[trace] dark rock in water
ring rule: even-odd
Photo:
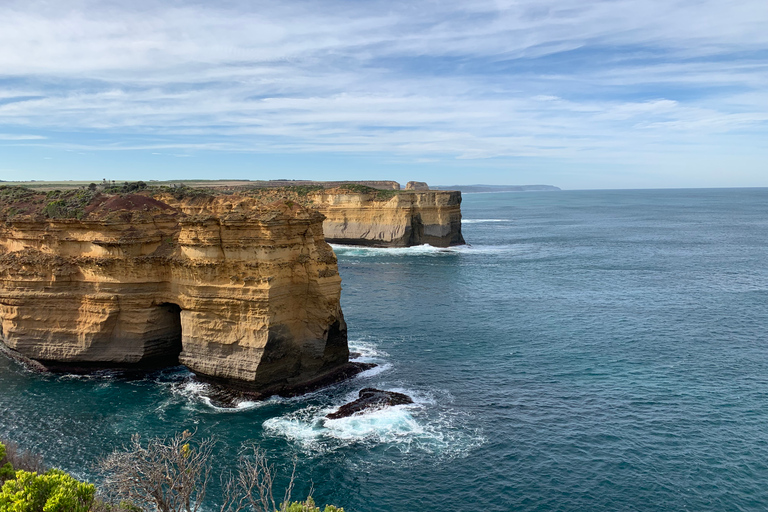
[[[330,419],[338,419],[348,417],[359,412],[371,409],[374,410],[389,406],[410,404],[414,402],[410,397],[404,394],[390,391],[385,391],[372,388],[364,388],[359,393],[359,398],[356,400],[340,407],[336,412],[328,414],[326,417]]]

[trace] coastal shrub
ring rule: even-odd
[[[92,512],[137,512],[138,508],[168,512],[196,512],[202,505],[212,471],[212,452],[216,442],[211,438],[196,440],[193,432],[185,431],[170,437],[161,437],[142,442],[138,435],[133,436],[130,444],[108,456],[100,462],[107,502],[96,502]],[[275,467],[268,462],[265,452],[255,445],[247,444],[241,449],[236,470],[221,474],[222,500],[219,512],[345,512],[341,509],[329,504],[323,510],[317,506],[311,496],[303,501],[292,501],[291,496],[296,478],[296,462],[281,501],[274,498]]]
[[[7,480],[0,489],[0,512],[88,512],[94,499],[95,491],[94,485],[78,481],[60,469],[52,469],[43,474],[21,470],[16,471],[14,479]]]
[[[80,189],[63,192],[57,190],[48,192],[45,198],[49,200],[47,205],[43,208],[43,214],[49,218],[70,218],[83,219],[85,208],[89,205],[96,195],[96,191],[88,189]]]
[[[284,503],[279,512],[321,512],[321,510],[315,503],[312,497],[308,497],[304,502],[292,502],[288,504]],[[338,508],[332,505],[326,505],[322,512],[344,512],[344,508]]]
[[[148,509],[156,509],[162,512],[196,512],[204,500],[212,468],[210,460],[215,441],[210,438],[198,441],[193,438],[193,433],[185,431],[170,437],[154,438],[143,444],[139,435],[133,435],[130,444],[123,449],[114,452],[101,461],[100,468],[104,476],[103,485],[108,497],[117,502],[126,501]]]
[[[294,193],[302,197],[307,196],[308,194],[322,190],[324,190],[325,187],[321,185],[299,185],[295,186],[290,186],[282,187],[283,190]]]
[[[374,195],[375,199],[380,200],[390,199],[403,191],[388,189],[379,189],[364,185],[352,183],[340,185],[338,188],[354,192]]]
[[[199,198],[202,197],[209,197],[214,194],[209,190],[200,188],[195,188],[181,184],[183,185],[169,187],[165,186],[159,187],[153,187],[153,190],[162,193],[168,193],[178,200]]]
[[[103,190],[104,193],[110,194],[114,194],[131,193],[143,190],[149,186],[145,182],[141,181],[136,182],[125,182],[121,185],[114,185],[106,186]],[[96,190],[96,188],[91,189],[89,184],[89,190]]]
[[[31,198],[36,195],[36,192],[26,187],[2,185],[0,188],[0,202],[11,203],[18,201],[22,201]]]
[[[96,498],[92,504],[89,512],[145,512],[141,508],[130,502],[124,501],[115,504],[104,501],[98,498]]]
[[[246,444],[241,451],[236,472],[222,475],[222,487],[224,491],[224,497],[220,512],[238,512],[242,510],[249,510],[253,512],[321,512],[320,508],[316,506],[313,498],[309,495],[305,501],[292,501],[291,497],[296,480],[296,461],[294,461],[292,472],[282,500],[278,503],[274,497],[274,481],[277,476],[274,465],[270,464],[264,451],[255,444]],[[338,508],[332,505],[326,505],[322,512],[344,512],[343,508]]]
[[[15,472],[11,463],[7,461],[6,454],[6,448],[4,444],[0,442],[0,482],[4,482],[4,481],[15,477]]]
[[[30,472],[44,473],[47,469],[40,454],[27,450],[21,450],[16,443],[8,441],[0,441],[0,467],[5,468],[8,464],[12,469],[10,475],[12,479],[15,470],[21,469]],[[1,483],[4,478],[0,478]]]

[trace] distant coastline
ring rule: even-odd
[[[431,186],[430,188],[434,190],[457,190],[463,193],[512,192],[547,191],[561,191],[559,187],[548,185],[492,185],[477,184],[473,185],[462,185],[440,186]]]

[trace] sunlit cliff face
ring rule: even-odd
[[[179,200],[133,194],[111,197],[100,195],[78,218],[54,219],[39,215],[15,215],[0,226],[0,324],[3,343],[18,354],[50,366],[157,366],[180,362],[198,374],[262,392],[279,392],[309,383],[339,369],[348,362],[346,328],[339,302],[341,289],[335,254],[323,238],[322,215],[295,203],[283,201],[265,205],[250,198],[235,196],[210,196]],[[185,213],[185,204],[196,213]]]
[[[465,244],[461,232],[461,193],[457,191],[410,191],[396,194],[386,191],[375,193],[358,193],[337,189],[328,189],[309,196],[314,206],[326,217],[323,228],[326,240],[332,243],[386,247],[403,247],[427,244],[439,247],[445,247]]]

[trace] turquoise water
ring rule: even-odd
[[[351,346],[379,367],[341,385],[305,397],[240,404],[239,410],[219,410],[206,403],[204,387],[191,383],[184,369],[167,370],[138,381],[119,381],[106,374],[90,378],[40,376],[0,359],[0,434],[44,453],[48,461],[84,477],[92,476],[94,459],[127,441],[134,431],[150,436],[190,429],[220,438],[216,465],[227,468],[242,441],[257,440],[282,467],[297,455],[301,495],[313,481],[316,499],[353,511],[476,510],[488,511],[761,510],[768,508],[768,260],[768,189],[467,194],[464,198],[464,234],[471,247],[446,250],[423,247],[393,250],[337,248]],[[344,420],[324,421],[322,416],[369,386],[409,393],[417,403]],[[210,511],[216,501],[216,488],[209,496]]]

